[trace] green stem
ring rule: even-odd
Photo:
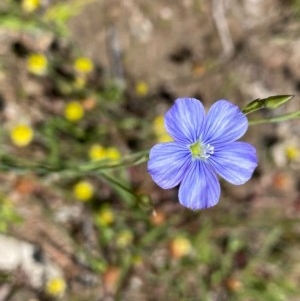
[[[136,153],[126,156],[119,161],[114,163],[110,161],[93,161],[85,163],[81,165],[77,168],[79,172],[86,172],[97,171],[102,170],[100,171],[115,169],[124,168],[141,164],[147,161],[148,159],[148,151],[142,151],[137,153]]]
[[[41,175],[55,174],[61,176],[73,176],[95,174],[103,173],[105,171],[139,165],[147,161],[148,159],[148,151],[143,151],[126,156],[121,160],[115,163],[108,161],[99,161],[87,162],[77,166],[64,166],[48,165],[43,163],[33,164],[16,163],[15,161],[10,158],[4,157],[0,165],[0,171],[12,171],[19,174],[23,174],[27,172],[32,172]]]
[[[273,123],[286,121],[295,119],[300,118],[300,111],[295,111],[297,112],[294,112],[277,116],[269,118],[253,120],[249,120],[249,125],[254,125],[266,123]]]
[[[132,190],[128,187],[117,181],[110,176],[104,173],[101,173],[101,175],[103,178],[104,179],[108,182],[112,184],[131,195],[135,198],[137,197]]]

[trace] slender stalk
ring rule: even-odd
[[[254,125],[266,123],[274,123],[286,121],[295,119],[300,118],[300,111],[295,111],[297,112],[294,112],[277,116],[269,118],[253,120],[249,120],[249,125]]]
[[[73,176],[95,174],[103,173],[105,171],[116,169],[124,168],[141,164],[148,160],[148,151],[143,151],[141,152],[135,153],[124,157],[123,159],[115,163],[110,161],[95,161],[82,163],[81,165],[73,166],[68,165],[62,166],[50,165],[43,163],[37,163],[33,164],[20,162],[16,162],[10,158],[2,158],[2,162],[0,162],[0,171],[12,171],[19,174],[23,174],[27,172],[31,172],[36,173],[40,175],[48,175],[69,176]]]

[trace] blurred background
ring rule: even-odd
[[[183,301],[261,300],[270,301],[300,300],[300,226],[299,222],[300,210],[300,124],[297,120],[274,124],[252,125],[243,139],[253,144],[258,151],[259,165],[252,179],[243,186],[233,186],[221,181],[222,193],[219,204],[208,210],[193,212],[178,204],[177,189],[163,190],[154,184],[147,172],[147,151],[156,143],[170,141],[163,124],[163,115],[178,97],[188,96],[200,99],[207,108],[218,99],[227,99],[242,108],[252,100],[279,94],[294,94],[295,98],[283,107],[273,111],[262,110],[248,118],[264,118],[299,110],[300,68],[300,0],[185,0],[181,1],[101,0],[2,0],[0,4],[0,178],[0,301],[92,300]]]

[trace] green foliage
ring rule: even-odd
[[[21,10],[21,1],[13,1],[5,0],[5,4],[0,9],[0,27],[11,30],[16,31],[38,32],[45,31],[52,32],[59,36],[63,36],[68,35],[68,30],[66,22],[70,20],[70,18],[75,16],[82,10],[84,6],[95,0],[76,0],[58,1],[47,5],[46,9],[37,9],[37,12],[28,13]]]
[[[48,8],[42,18],[45,23],[54,23],[57,28],[59,33],[63,34],[67,34],[68,32],[67,25],[66,27],[66,22],[70,20],[73,17],[77,15],[81,11],[84,6],[94,1],[95,0],[70,0],[68,1],[62,1],[64,2],[59,1]]]
[[[20,216],[16,213],[15,209],[12,204],[10,200],[7,199],[2,196],[1,198],[0,196],[0,233],[6,233],[8,230],[10,225],[15,224],[19,224],[21,221],[22,220]]]

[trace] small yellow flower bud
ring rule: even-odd
[[[153,126],[153,130],[157,139],[158,143],[159,141],[160,143],[173,141],[172,137],[167,133],[164,124],[164,117],[163,115],[159,115],[154,119]]]
[[[99,144],[93,144],[90,148],[88,154],[90,159],[93,160],[102,160],[107,158],[107,152],[105,148]]]
[[[155,134],[158,135],[162,133],[163,132],[165,132],[164,121],[164,116],[162,115],[158,115],[154,120],[153,125],[153,129]]]
[[[34,135],[34,131],[33,130],[29,125],[23,124],[19,124],[12,128],[12,129],[10,132],[10,136],[13,143],[15,145],[19,147],[24,147],[30,144],[32,140]]]
[[[74,69],[79,73],[87,74],[92,72],[94,68],[93,62],[88,58],[86,57],[80,57],[76,59],[74,63]]]
[[[24,11],[28,13],[30,13],[34,11],[40,7],[40,0],[22,0],[21,6],[23,10]]]
[[[300,150],[295,146],[291,146],[293,145],[286,147],[285,152],[286,152],[286,156],[288,160],[293,161],[297,160],[300,156]]]
[[[65,109],[64,114],[66,119],[73,122],[76,122],[82,119],[84,115],[84,110],[82,105],[77,101],[70,101],[65,107]]]
[[[102,208],[101,209],[96,216],[96,221],[99,225],[103,226],[107,226],[112,224],[114,222],[115,218],[114,213],[110,207],[106,206]]]
[[[27,70],[31,73],[37,75],[44,75],[47,73],[48,63],[47,57],[44,55],[39,53],[36,53],[29,55],[27,59]]]
[[[136,95],[141,96],[146,96],[149,92],[149,87],[147,83],[143,81],[138,81],[135,86],[135,91]]]
[[[65,292],[66,288],[66,284],[63,278],[61,278],[57,277],[57,278],[50,279],[46,284],[46,289],[45,287],[46,292],[49,296],[56,297],[58,297],[62,296]]]
[[[91,160],[107,160],[116,161],[120,159],[121,157],[121,155],[118,149],[114,147],[111,147],[105,148],[99,144],[93,144],[89,150],[89,156]]]
[[[85,181],[80,181],[74,186],[73,191],[74,195],[78,200],[83,201],[83,202],[88,201],[93,197],[94,193],[94,189],[92,185],[89,182]]]
[[[106,150],[107,154],[107,158],[113,161],[116,161],[120,159],[121,157],[121,155],[118,149],[114,147],[108,147]]]

